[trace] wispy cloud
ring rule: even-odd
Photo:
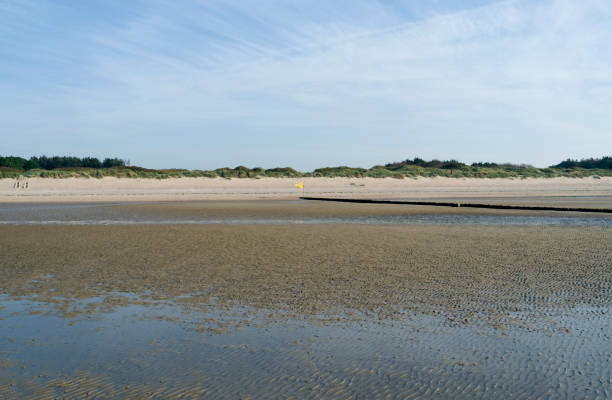
[[[20,99],[16,102],[5,93],[0,99],[4,110],[0,130],[20,130],[29,140],[50,131],[54,140],[39,140],[41,153],[55,144],[57,152],[84,151],[94,145],[102,152],[114,151],[150,166],[161,166],[157,160],[166,152],[168,161],[192,167],[210,167],[238,163],[269,166],[288,163],[304,169],[325,164],[347,163],[363,166],[413,156],[527,162],[545,165],[567,156],[592,156],[612,147],[612,5],[607,1],[534,1],[472,2],[458,8],[456,2],[439,5],[376,1],[314,2],[305,0],[249,2],[226,0],[180,3],[165,0],[133,6],[99,20],[82,10],[31,10],[19,15],[25,26],[43,26],[51,30],[43,49],[34,42],[37,32],[19,35],[17,24],[11,27],[13,39],[4,43],[15,53],[0,66],[0,71],[11,71],[14,80],[0,82]],[[91,19],[92,23],[66,21],[66,28],[56,26],[62,13]],[[41,55],[16,52],[22,43]],[[80,138],[82,147],[64,148]],[[48,79],[37,83],[37,70]]]

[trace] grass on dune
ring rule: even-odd
[[[238,169],[222,168],[211,170],[164,169],[158,170],[135,167],[105,168],[98,169],[78,168],[70,168],[49,170],[35,169],[24,171],[8,168],[0,168],[0,178],[36,177],[51,178],[101,178],[106,177],[129,178],[146,178],[163,179],[187,177],[227,178],[250,178],[273,177],[290,178],[313,177],[387,178],[389,177],[398,179],[420,177],[483,178],[537,178],[571,177],[575,178],[612,176],[612,170],[573,168],[562,169],[548,168],[529,168],[513,169],[478,167],[466,167],[454,170],[422,167],[408,167],[396,170],[389,170],[383,167],[377,166],[369,169],[345,167],[322,168],[306,173],[297,171],[291,168],[277,168],[271,169],[238,167]]]
[[[544,168],[506,163],[502,164],[483,162],[474,163],[470,165],[454,160],[441,161],[436,159],[428,161],[419,158],[409,159],[384,165],[377,165],[367,169],[363,168],[345,166],[318,168],[311,172],[301,172],[289,167],[282,167],[266,169],[260,167],[250,168],[243,166],[219,168],[214,170],[163,169],[151,169],[135,166],[129,166],[127,161],[110,157],[103,161],[90,157],[83,158],[73,157],[33,157],[29,160],[17,156],[0,157],[0,178],[37,177],[62,178],[100,178],[107,177],[130,178],[147,178],[162,179],[188,177],[227,178],[252,178],[271,177],[300,178],[304,177],[395,178],[399,179],[421,177],[484,178],[514,178],[593,177],[612,176],[612,157],[593,158],[580,160],[566,160],[556,165]]]

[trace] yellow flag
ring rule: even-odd
[[[304,181],[300,182],[293,185],[297,188],[302,189],[304,188]]]

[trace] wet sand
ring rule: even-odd
[[[0,264],[4,278],[0,290],[12,296],[36,296],[37,300],[55,301],[58,296],[68,300],[58,302],[64,312],[70,312],[69,300],[113,293],[148,293],[152,299],[168,299],[191,293],[193,303],[209,304],[214,297],[217,307],[238,304],[298,314],[332,314],[339,309],[345,314],[360,312],[381,318],[397,318],[405,311],[439,313],[459,322],[469,319],[502,324],[513,322],[509,314],[541,307],[562,309],[579,304],[611,305],[610,256],[612,252],[609,228],[573,228],[414,226],[317,225],[309,226],[179,226],[69,227],[24,226],[2,227]]]
[[[395,219],[402,221],[418,220],[418,217],[448,217],[451,223],[453,217],[514,217],[518,216],[536,218],[544,217],[577,219],[581,218],[607,220],[612,221],[612,215],[600,213],[584,213],[549,211],[504,210],[422,206],[394,204],[364,204],[324,202],[301,200],[238,200],[228,201],[207,200],[203,201],[96,203],[92,202],[46,203],[0,203],[0,223],[11,223],[78,222],[88,221],[131,222],[153,222],[177,223],[215,221],[226,223],[230,221],[304,221],[357,222],[368,218],[372,222],[383,222]],[[584,203],[583,198],[564,199],[563,204],[579,205]],[[560,201],[556,198],[539,198],[547,204],[559,205]]]
[[[334,398],[391,397],[605,397],[612,394],[610,377],[612,285],[612,229],[608,226],[491,226],[443,224],[278,224],[256,225],[248,224],[172,225],[57,226],[7,224],[0,227],[0,317],[7,321],[0,330],[0,389],[0,394],[17,397],[45,393],[79,399],[86,387],[99,397],[118,396],[197,398],[202,394],[221,398],[282,396]],[[187,203],[118,205],[118,215],[192,219],[196,216],[267,218],[384,215],[441,212],[430,208],[283,202]],[[73,352],[80,348],[82,358],[64,360],[61,372],[53,372],[53,358]],[[136,363],[138,372],[128,372]]]

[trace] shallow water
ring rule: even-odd
[[[612,397],[611,234],[612,218],[587,214],[482,212],[420,208],[352,206],[290,202],[228,203],[189,203],[0,205],[0,389],[0,398],[387,398],[606,398]]]
[[[199,211],[170,217],[165,213],[155,213],[137,207],[141,205],[156,205],[156,203],[111,203],[89,204],[0,204],[0,225],[144,225],[195,224],[417,224],[440,225],[527,226],[612,226],[612,217],[594,214],[574,213],[540,213],[534,212],[524,215],[518,215],[510,213],[482,213],[469,211],[464,214],[438,207],[435,213],[417,213],[421,206],[405,206],[418,211],[410,214],[394,214],[392,208],[387,214],[333,216],[299,215],[300,207],[309,203],[302,201],[286,201],[281,203],[283,207],[295,207],[295,215],[270,216],[252,215],[244,215],[234,216],[230,214],[221,217],[204,207]],[[329,205],[320,203],[322,208]],[[338,207],[347,206],[335,204]]]
[[[123,219],[113,220],[16,220],[0,221],[1,225],[167,225],[184,224],[199,225],[214,224],[251,225],[270,224],[274,225],[291,224],[409,224],[446,225],[472,225],[495,226],[505,225],[518,226],[597,226],[612,227],[612,219],[596,218],[561,217],[485,216],[472,215],[468,216],[455,215],[451,216],[435,216],[431,216],[389,217],[318,218],[298,219],[258,219],[254,218],[232,219],[213,219],[187,220],[183,219],[161,220]]]
[[[612,360],[609,308],[578,307],[558,315],[542,315],[537,325],[525,328],[450,323],[445,318],[406,314],[398,320],[363,319],[331,322],[309,318],[268,318],[268,310],[236,306],[232,309],[192,310],[181,305],[180,300],[119,306],[110,311],[67,318],[58,314],[47,304],[29,300],[2,297],[0,313],[0,393],[21,398],[45,396],[106,398],[110,397],[197,398],[202,395],[218,398],[306,397],[311,398],[403,398],[411,396],[429,398],[535,398],[605,398],[612,395],[612,384],[609,365]],[[73,306],[85,309],[88,303],[101,303],[105,299],[95,298],[83,301],[73,301]]]
[[[438,197],[434,198],[430,197],[417,197],[403,198],[400,200],[411,201],[457,202],[462,203],[493,204],[515,205],[522,206],[547,206],[562,207],[585,208],[612,208],[612,196],[606,195],[587,196],[581,195],[569,196],[527,196],[523,197],[517,196],[493,197]]]

